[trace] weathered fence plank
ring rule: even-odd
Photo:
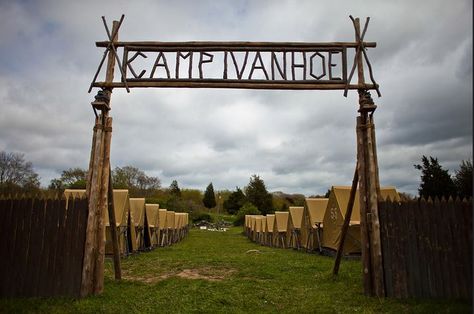
[[[433,201],[420,200],[399,203],[393,202],[383,202],[379,203],[382,236],[384,273],[387,296],[400,298],[413,297],[432,297],[472,299],[472,201],[437,200]]]
[[[0,261],[0,297],[12,297],[23,296],[27,297],[50,296],[79,296],[81,279],[83,254],[88,203],[87,199],[77,201],[75,205],[70,205],[70,210],[66,211],[64,200],[29,199],[0,199],[0,249],[7,254]]]

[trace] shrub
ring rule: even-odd
[[[252,204],[248,202],[247,202],[240,208],[237,214],[237,216],[234,222],[235,227],[236,226],[242,226],[245,220],[245,215],[257,215],[262,213],[257,209],[257,207]]]
[[[203,212],[194,212],[191,216],[191,218],[194,223],[200,221],[214,222],[212,217],[209,213]]]

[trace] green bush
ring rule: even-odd
[[[245,220],[245,215],[257,215],[262,213],[257,209],[257,207],[252,204],[248,202],[247,202],[240,208],[238,212],[235,220],[234,223],[235,226],[242,226]]]
[[[214,222],[212,217],[209,213],[203,212],[195,212],[191,214],[191,219],[194,223],[200,221]]]

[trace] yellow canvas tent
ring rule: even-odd
[[[187,213],[180,213],[182,214],[181,221],[181,241],[186,236],[187,232],[188,220],[189,214]]]
[[[341,232],[349,199],[350,191],[351,187],[347,186],[333,186],[329,198],[326,212],[325,213],[323,223],[323,247],[337,252],[341,237]],[[360,225],[360,215],[359,192],[357,189],[350,222],[343,248],[343,254],[361,254]],[[395,188],[396,187],[381,187],[381,194],[383,199],[389,197],[393,200],[399,201],[399,196]]]
[[[86,196],[86,190],[82,189],[65,189],[64,191],[64,195],[66,202],[66,211],[68,208],[68,203],[70,198],[74,199],[79,198],[85,198]]]
[[[295,249],[300,249],[301,245],[301,229],[303,217],[304,207],[296,206],[290,206],[289,209],[289,215],[287,232],[288,246]]]
[[[289,212],[276,211],[275,213],[274,238],[274,244],[277,248],[278,247],[286,248],[287,243],[287,239],[286,234],[287,234],[288,226]]]
[[[181,241],[183,238],[183,230],[186,213],[177,213],[179,212],[175,213],[175,237],[176,237],[175,242]]]
[[[253,230],[252,231],[253,225],[253,218],[251,218],[255,216],[256,215],[245,215],[245,232],[246,236],[250,239],[252,238],[252,234]]]
[[[160,207],[158,217],[159,215],[159,242],[160,246],[164,246],[167,242],[166,221],[167,213],[167,209],[161,209]]]
[[[145,204],[146,218],[150,233],[150,237],[151,247],[155,247],[158,246],[159,241],[158,236],[159,238],[159,204]]]
[[[135,229],[132,222],[129,203],[129,194],[128,190],[121,190],[117,189],[113,190],[114,210],[116,222],[116,226],[119,245],[119,250],[121,254],[129,254],[137,250]],[[104,215],[104,220],[106,227],[106,254],[113,254],[112,244],[110,234],[110,223],[107,211]]]
[[[248,238],[252,241],[254,241],[255,227],[255,219],[256,215],[250,215],[249,218],[249,222],[248,220],[249,226],[249,233]]]
[[[269,246],[273,246],[273,236],[275,220],[275,215],[273,214],[270,214],[266,215],[266,230],[265,234],[266,234],[265,244]]]
[[[245,215],[244,219],[243,230],[244,234],[248,237],[249,229],[248,231],[249,225],[249,219],[250,215]]]
[[[114,210],[116,222],[117,236],[118,237],[119,249],[120,254],[129,254],[137,250],[135,229],[130,222],[130,210],[128,194],[128,190],[113,189],[114,206]],[[103,216],[105,227],[105,233],[104,237],[106,242],[105,249],[105,254],[113,254],[112,244],[111,239],[109,218],[108,211],[104,211]],[[86,190],[67,189],[63,192],[66,199],[66,207],[67,205],[67,201],[71,198],[82,198],[86,197]]]
[[[308,251],[312,251],[317,248],[321,252],[322,238],[322,231],[324,215],[327,207],[328,202],[329,198],[305,198],[305,205],[302,226],[302,246]]]
[[[253,240],[255,242],[259,242],[260,236],[261,238],[262,226],[262,217],[261,215],[257,215],[255,218],[255,224],[254,231],[255,229]]]
[[[133,219],[135,226],[135,231],[137,235],[137,239],[136,243],[139,250],[144,250],[150,248],[151,244],[150,239],[151,238],[148,226],[145,223],[145,198],[130,198],[130,205],[131,215]]]
[[[263,245],[267,244],[266,243],[266,237],[267,233],[266,232],[267,218],[266,216],[262,216],[261,219],[261,235],[259,239],[259,243]]]
[[[166,228],[167,240],[167,244],[170,245],[172,244],[174,239],[175,225],[175,212],[173,211],[167,211],[166,214],[167,214],[166,221]]]

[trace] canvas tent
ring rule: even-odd
[[[175,213],[175,242],[181,241],[183,237],[184,237],[183,232],[184,225],[186,213],[177,213],[179,212]]]
[[[151,238],[149,230],[148,225],[145,224],[145,198],[130,198],[130,205],[131,215],[135,225],[135,231],[137,236],[136,243],[139,250],[144,250],[150,248],[151,244],[150,240]]]
[[[274,233],[273,237],[274,239],[274,244],[277,248],[278,247],[286,248],[287,242],[287,237],[286,235],[288,230],[288,226],[289,212],[276,211],[274,214],[275,214],[275,218]]]
[[[133,226],[133,219],[131,219],[129,201],[129,192],[125,189],[121,190],[117,189],[113,191],[114,210],[116,223],[116,228],[119,246],[119,252],[122,254],[129,254],[137,250],[135,229]],[[106,232],[105,236],[106,240],[106,247],[105,245],[106,254],[113,254],[113,248],[111,240],[109,216],[106,211],[104,214],[104,219]]]
[[[167,213],[167,209],[161,209],[160,207],[158,217],[159,215],[159,244],[160,246],[164,246],[167,242],[166,222]]]
[[[304,207],[296,206],[290,206],[289,209],[289,215],[287,232],[288,246],[289,247],[297,249],[300,249],[301,245],[301,228],[303,217]]]
[[[261,216],[261,234],[259,239],[259,243],[263,245],[265,245],[266,241],[265,242],[266,238],[267,232],[266,234],[267,217],[265,216]]]
[[[255,219],[256,215],[250,215],[249,218],[248,222],[249,226],[249,231],[248,238],[252,241],[254,241],[255,227]]]
[[[64,196],[66,200],[66,211],[68,207],[68,205],[69,199],[84,198],[86,197],[86,190],[84,189],[65,189],[64,192]]]
[[[275,221],[275,215],[273,214],[269,214],[267,215],[266,216],[266,225],[265,236],[266,234],[265,240],[265,244],[269,246],[273,246],[273,236]]]
[[[159,204],[145,204],[146,220],[149,228],[150,236],[151,247],[155,247],[158,246],[159,240]]]
[[[173,244],[175,228],[175,212],[173,211],[167,211],[166,214],[166,229],[167,245],[169,245]]]
[[[302,237],[302,246],[308,251],[312,251],[316,249],[321,250],[322,242],[322,232],[324,215],[327,207],[328,202],[329,198],[305,198],[305,204],[301,231]]]
[[[251,239],[252,237],[253,219],[253,217],[256,215],[245,215],[245,232],[248,238]]]
[[[323,247],[333,251],[337,251],[340,242],[342,226],[343,225],[351,188],[348,186],[333,186],[329,198],[326,212],[325,213],[323,221]],[[355,197],[354,206],[352,211],[351,218],[344,245],[343,250],[344,255],[361,253],[360,226],[360,216],[359,191],[357,190]],[[381,194],[383,199],[389,197],[393,200],[399,201],[400,199],[395,187],[381,187]]]
[[[116,227],[119,246],[119,252],[123,255],[132,253],[137,249],[135,241],[136,239],[135,229],[130,226],[134,225],[130,221],[130,211],[128,194],[128,190],[113,189],[114,206],[114,210],[116,222]],[[105,254],[113,254],[113,249],[111,239],[109,217],[107,210],[103,212],[103,216],[105,227],[105,231],[104,238],[106,243],[105,246]],[[86,197],[86,190],[67,189],[63,192],[66,199],[66,206],[69,199],[72,198],[81,198]]]
[[[255,242],[259,242],[260,236],[261,238],[262,226],[262,215],[257,215],[256,217],[255,215],[254,234],[253,241]]]

